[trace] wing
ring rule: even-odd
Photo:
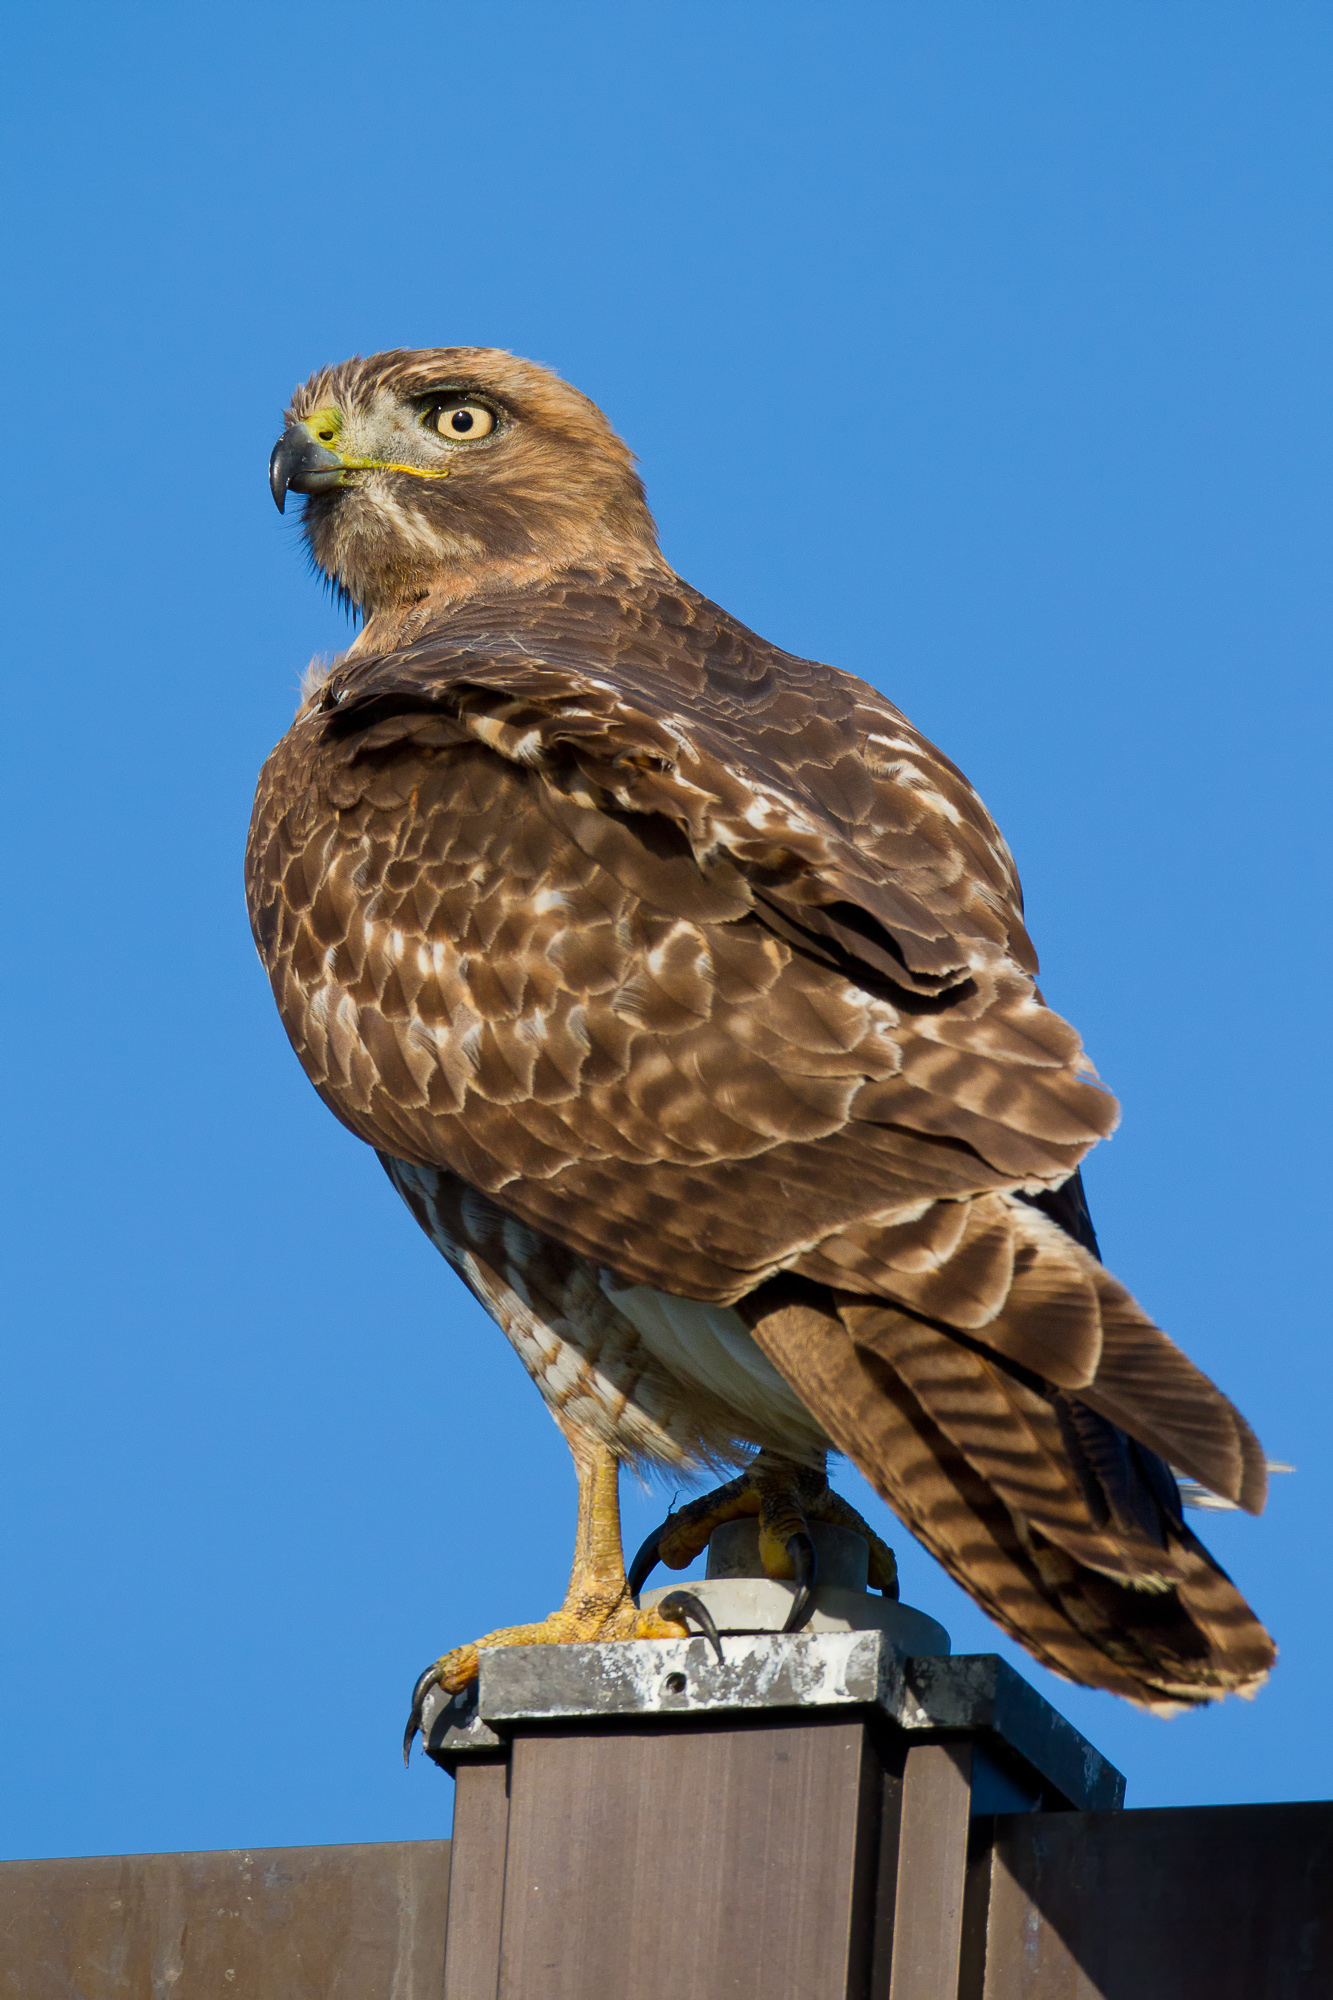
[[[357,1134],[396,1159],[450,1169],[544,1234],[633,1280],[701,1299],[737,1300],[781,1270],[901,1306],[1084,1398],[1219,1492],[1255,1504],[1263,1459],[1232,1408],[1076,1244],[1015,1192],[1057,1188],[1116,1116],[1069,1027],[1040,1002],[1012,862],[982,805],[952,765],[863,683],[769,647],[689,591],[572,580],[563,589],[477,605],[405,653],[345,664],[322,687],[264,769],[252,827],[248,881],[254,931],[293,1044],[324,1099]]]
[[[255,932],[293,1039],[318,1088],[362,1137],[405,1158],[451,1167],[556,1234],[594,1229],[579,1245],[641,1280],[733,1297],[848,1219],[898,1218],[927,1198],[1059,1183],[1114,1118],[1114,1102],[1093,1082],[1073,1031],[1039,1002],[1008,856],[982,808],[952,768],[867,688],[749,641],[747,668],[719,698],[712,658],[736,635],[719,617],[676,628],[639,608],[631,632],[661,682],[584,635],[577,669],[567,629],[476,648],[433,641],[329,681],[265,768],[252,831],[249,881]],[[602,597],[603,625],[616,637],[630,621]]]

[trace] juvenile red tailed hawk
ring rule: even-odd
[[[1265,1458],[1244,1419],[1100,1265],[1076,1166],[1117,1115],[1071,1028],[1041,1002],[1013,859],[959,771],[868,684],[768,644],[683,582],[662,558],[631,455],[594,404],[543,369],[491,349],[383,353],[316,374],[296,395],[270,465],[273,494],[306,494],[304,532],[316,565],[366,622],[351,649],[315,682],[260,777],[246,862],[250,917],[285,1027],[310,1080],[338,1118],[373,1148],[413,1215],[514,1344],[571,1446],[581,1494],[573,1575],[560,1612],[447,1653],[420,1682],[456,1690],[476,1674],[478,1645],[682,1634],[691,1600],[638,1610],[621,1564],[618,1465],[742,1468],[725,1487],[671,1516],[635,1568],[686,1564],[721,1518],[758,1513],[765,1566],[809,1590],[811,1518],[853,1522],[871,1540],[874,1580],[893,1589],[892,1555],[826,1486],[825,1454],[841,1450],[990,1616],[1058,1673],[1159,1708],[1254,1689],[1275,1657],[1269,1636],[1183,1521],[1174,1468],[1252,1512],[1265,1498]]]

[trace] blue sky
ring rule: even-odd
[[[396,344],[495,343],[550,363],[600,401],[639,453],[670,560],[766,636],[874,680],[963,765],[1006,830],[1023,871],[1049,998],[1078,1023],[1125,1116],[1087,1175],[1108,1261],[1297,1468],[1260,1520],[1205,1520],[1206,1535],[1278,1635],[1282,1663],[1259,1699],[1165,1724],[1053,1680],[1006,1643],[870,1497],[902,1560],[906,1598],[943,1619],[960,1650],[1002,1650],[1129,1775],[1131,1805],[1298,1798],[1333,1792],[1324,1682],[1329,1648],[1328,971],[1331,17],[1316,4],[876,4],[233,4],[224,10],[53,5],[10,20],[5,151],[6,617],[5,1340],[0,1397],[0,1854],[25,1855],[422,1837],[448,1830],[451,1785],[420,1761],[404,1776],[396,1745],[414,1674],[447,1645],[558,1603],[569,1559],[574,1489],[565,1448],[508,1347],[418,1233],[370,1156],[323,1111],[288,1050],[246,931],[240,864],[252,786],[310,656],[347,642],[267,493],[264,464],[290,387],[318,364]],[[663,1499],[628,1491],[631,1547]]]

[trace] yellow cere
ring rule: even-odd
[[[343,418],[341,412],[331,407],[313,413],[302,420],[318,441],[327,447],[334,444],[343,427]]]

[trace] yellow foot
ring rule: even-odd
[[[824,1468],[807,1466],[761,1451],[739,1477],[675,1512],[643,1544],[629,1570],[629,1587],[636,1597],[658,1560],[675,1570],[685,1567],[703,1551],[716,1528],[732,1520],[758,1516],[760,1556],[766,1573],[776,1579],[796,1580],[797,1588],[785,1630],[798,1630],[808,1612],[818,1574],[809,1523],[820,1522],[849,1529],[864,1538],[869,1550],[869,1583],[894,1599],[899,1592],[894,1554],[856,1510],[830,1490]]]
[[[478,1678],[481,1652],[490,1648],[690,1637],[692,1626],[709,1639],[722,1659],[721,1643],[713,1619],[701,1602],[687,1590],[673,1591],[654,1608],[640,1611],[634,1604],[623,1581],[619,1595],[612,1603],[584,1594],[580,1601],[566,1604],[541,1622],[500,1629],[446,1654],[425,1670],[416,1683],[404,1739],[404,1759],[408,1760],[413,1739],[420,1727],[425,1700],[433,1686],[452,1696]]]
[[[639,1610],[626,1581],[621,1550],[618,1503],[618,1462],[608,1449],[561,1422],[574,1455],[579,1478],[579,1509],[573,1570],[563,1606],[541,1622],[502,1629],[449,1652],[429,1666],[416,1682],[403,1745],[405,1762],[422,1720],[425,1699],[433,1687],[453,1696],[477,1678],[481,1651],[501,1647],[689,1637],[692,1629],[705,1633],[722,1659],[721,1643],[713,1620],[702,1603],[687,1590],[673,1591],[652,1609]]]

